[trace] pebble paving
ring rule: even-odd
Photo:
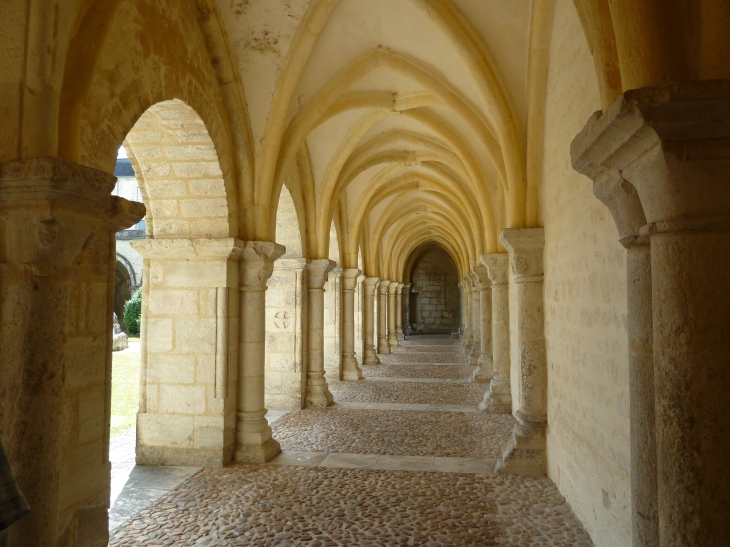
[[[279,419],[271,428],[284,451],[328,451],[345,453],[478,458],[497,458],[510,436],[514,421],[511,415],[499,415],[478,413],[397,411],[393,410],[322,410],[295,411]]]
[[[311,547],[360,546],[416,546],[439,547],[517,546],[592,547],[592,542],[550,479],[504,475],[287,466],[270,465],[256,466],[233,465],[222,469],[201,471],[111,532],[110,547],[174,547],[303,546]],[[495,458],[510,437],[513,420],[511,416],[463,412],[384,410],[338,408],[293,412],[278,419],[271,427],[283,450],[339,453],[474,458]],[[479,384],[367,381],[330,383],[335,400],[351,402],[475,405],[481,401],[486,387]],[[474,368],[465,366],[463,355],[431,352],[441,366],[409,364],[429,359],[423,345],[455,346],[458,342],[439,337],[419,337],[404,342],[398,353],[390,354],[377,368],[363,367],[367,376],[388,376],[394,378],[466,378]]]
[[[356,382],[330,382],[329,387],[335,401],[350,402],[363,402],[425,404],[477,405],[483,400],[484,395],[488,388],[488,384],[468,383],[464,384],[450,383],[386,382],[365,380]]]

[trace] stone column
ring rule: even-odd
[[[507,253],[494,253],[481,256],[480,260],[487,269],[491,283],[492,309],[492,339],[493,375],[489,389],[479,406],[479,410],[507,414],[512,414],[512,403],[510,379],[511,360],[510,355],[509,310],[509,257]]]
[[[275,263],[273,272],[267,283],[266,300],[266,329],[265,406],[270,409],[300,410],[303,406],[304,387],[306,382],[307,314],[306,283],[306,268],[308,260],[301,258],[280,258]]]
[[[362,271],[356,269],[346,269],[343,273],[343,304],[342,323],[343,327],[342,336],[343,343],[342,354],[342,380],[359,380],[363,378],[362,372],[355,356],[355,331],[354,327],[355,299],[355,292],[357,280]]]
[[[211,239],[148,239],[135,241],[132,245],[144,259],[149,275],[145,276],[143,330],[141,338],[146,342],[141,348],[140,403],[137,419],[137,463],[145,465],[196,465],[208,467],[223,467],[233,459],[237,407],[235,393],[235,370],[238,357],[237,341],[239,284],[238,261],[245,243],[232,237]]]
[[[375,326],[374,324],[376,288],[380,279],[376,277],[366,277],[363,283],[364,295],[363,318],[362,324],[363,326],[363,364],[368,365],[380,364],[380,361],[375,350],[374,339]]]
[[[404,338],[410,335],[410,293],[411,283],[404,285],[402,290],[403,322],[403,332]]]
[[[364,356],[362,352],[363,346],[363,335],[364,283],[366,276],[361,273],[357,278],[355,296],[355,321],[354,325],[355,333],[355,357],[359,363],[364,363]]]
[[[390,354],[390,347],[388,343],[387,322],[388,317],[387,310],[387,298],[388,300],[387,292],[390,281],[388,280],[381,280],[378,289],[378,347],[377,352],[380,354]]]
[[[397,288],[398,284],[396,282],[392,282],[388,285],[387,292],[388,299],[387,306],[387,321],[388,343],[390,348],[398,346],[399,344],[397,337],[396,327],[397,305]]]
[[[107,545],[110,464],[108,459],[111,391],[112,322],[115,266],[115,232],[137,223],[144,215],[144,206],[110,195],[117,181],[113,175],[54,158],[46,157],[0,164],[0,353],[0,392],[3,396],[0,429],[19,486],[29,502],[32,512],[9,528],[9,545],[28,547],[55,547],[63,545]]]
[[[636,189],[616,170],[605,169],[599,172],[594,178],[593,190],[595,195],[607,206],[617,225],[620,241],[627,250],[627,319],[629,351],[630,422],[632,502],[632,538],[634,546],[659,547],[659,533],[657,515],[657,464],[654,399],[654,367],[652,351],[652,308],[651,255],[648,237],[640,235],[640,230],[646,223],[646,218]]]
[[[333,403],[333,399],[325,380],[324,358],[324,285],[327,280],[328,274],[335,266],[334,262],[328,259],[317,259],[310,262],[307,267],[308,285],[308,361],[305,397],[305,406],[309,408],[313,407],[320,408],[326,407]]]
[[[342,313],[343,309],[342,300],[342,279],[343,269],[338,267],[335,262],[335,267],[327,273],[327,278],[324,285],[324,299],[323,336],[324,343],[323,350],[324,368],[326,376],[332,381],[342,380]]]
[[[471,295],[470,282],[468,277],[464,277],[460,283],[462,306],[462,322],[463,328],[461,344],[465,354],[469,354],[473,343],[472,334],[470,330],[471,304]]]
[[[480,301],[479,302],[480,352],[476,368],[472,376],[473,381],[486,383],[491,381],[493,374],[492,321],[491,323],[492,309],[491,282],[488,276],[487,268],[483,266],[478,266],[473,269],[476,275]]]
[[[238,406],[236,432],[236,446],[235,457],[236,461],[246,463],[263,463],[271,459],[280,452],[279,443],[273,439],[271,429],[265,417],[267,410],[265,406],[265,339],[266,309],[265,292],[267,288],[266,283],[272,273],[274,261],[284,254],[285,247],[271,242],[247,241],[243,245],[239,274],[240,308],[239,322],[240,326],[238,380]]]
[[[480,318],[481,314],[480,303],[480,292],[478,284],[478,276],[473,272],[469,272],[468,275],[471,287],[470,298],[470,313],[469,320],[472,343],[470,353],[469,351],[470,363],[472,366],[476,366],[481,352],[481,333]]]
[[[604,169],[616,170],[635,188],[647,221],[638,234],[649,238],[651,251],[652,337],[656,454],[658,545],[720,547],[730,536],[730,471],[726,462],[730,448],[730,407],[727,400],[730,387],[730,348],[727,323],[730,316],[730,168],[730,81],[706,81],[669,84],[664,87],[626,91],[601,115],[595,114],[572,143],[571,152],[574,168],[594,179]],[[643,427],[650,423],[651,415],[644,404],[635,406],[632,386],[632,426],[642,424],[634,419],[634,412],[643,413]],[[648,338],[638,330],[636,334],[645,350]],[[630,379],[647,384],[649,375],[637,377],[632,373]],[[631,487],[635,488],[646,486],[643,481]]]
[[[402,340],[404,339],[402,319],[403,310],[402,306],[403,296],[403,290],[404,284],[398,284],[396,291],[396,337],[398,341]]]
[[[504,229],[499,242],[509,251],[510,263],[516,286],[516,337],[519,377],[519,401],[513,435],[495,469],[499,472],[526,475],[545,475],[545,456],[547,417],[547,366],[544,331],[543,264],[544,232],[542,228]]]

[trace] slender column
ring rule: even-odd
[[[284,246],[269,242],[248,241],[243,244],[243,251],[240,262],[240,313],[239,320],[240,326],[238,380],[238,403],[235,458],[237,462],[252,463],[263,463],[268,461],[280,452],[279,443],[273,439],[271,429],[265,417],[267,410],[265,406],[265,314],[266,304],[265,300],[266,282],[272,274],[274,261],[285,253]]]
[[[115,232],[138,222],[144,215],[144,206],[111,195],[116,179],[110,174],[61,160],[47,157],[0,164],[0,352],[0,392],[2,396],[0,431],[20,488],[32,511],[9,529],[9,545],[27,547],[55,547],[97,538],[95,545],[106,545],[108,538],[109,463],[108,458],[111,384],[112,324],[115,252]]]
[[[473,341],[472,334],[470,329],[471,325],[471,292],[470,281],[467,276],[461,280],[462,311],[463,315],[462,322],[463,326],[462,341],[461,341],[463,350],[465,354],[469,354]]]
[[[617,170],[636,190],[647,221],[638,234],[649,238],[651,251],[652,335],[657,472],[657,498],[658,544],[662,547],[721,547],[730,536],[730,470],[726,462],[730,447],[730,407],[727,403],[730,386],[730,347],[727,327],[730,308],[730,173],[730,81],[674,82],[668,86],[627,91],[601,114],[594,115],[571,145],[572,167],[594,179],[604,169]],[[641,404],[630,412],[644,412],[644,424],[649,423],[650,415]]]
[[[356,280],[355,303],[355,320],[354,324],[355,334],[355,357],[359,363],[364,363],[363,344],[363,328],[364,306],[364,283],[366,276],[361,273]]]
[[[380,364],[380,361],[375,350],[374,341],[374,337],[375,327],[374,323],[375,307],[375,298],[376,288],[379,281],[378,277],[366,277],[363,283],[364,296],[363,317],[362,325],[363,327],[363,364],[368,365]]]
[[[317,259],[310,262],[307,267],[308,287],[308,363],[305,393],[305,406],[309,408],[313,407],[322,408],[331,405],[333,400],[325,379],[324,360],[324,285],[327,280],[327,274],[336,266],[334,262],[328,259]]]
[[[387,292],[388,299],[387,306],[387,330],[388,334],[387,337],[389,347],[394,347],[399,345],[397,337],[396,326],[397,304],[397,289],[398,285],[396,282],[392,282],[388,285]]]
[[[540,476],[545,474],[545,460],[547,413],[547,366],[544,331],[543,264],[544,232],[543,228],[504,229],[499,242],[509,251],[510,261],[516,287],[517,334],[516,338],[519,376],[519,404],[515,416],[517,420],[514,426],[513,435],[495,469],[497,472]]]
[[[492,288],[492,337],[493,359],[493,375],[489,389],[479,407],[480,410],[508,414],[512,413],[512,402],[510,380],[510,369],[511,365],[510,352],[509,311],[509,258],[507,252],[482,255],[481,262],[487,268]]]
[[[476,382],[490,382],[493,376],[492,333],[492,325],[491,321],[492,311],[491,282],[488,276],[488,272],[486,267],[480,265],[474,268],[474,272],[478,277],[477,283],[479,291],[480,305],[479,304],[480,352],[476,370],[474,371],[472,379]]]
[[[396,292],[396,336],[399,341],[404,339],[403,326],[402,322],[403,308],[402,306],[403,302],[403,290],[404,284],[398,284]]]
[[[387,324],[388,315],[387,314],[387,292],[390,281],[388,280],[381,280],[378,289],[378,354],[390,354],[390,347],[388,343]]]
[[[478,276],[473,272],[469,272],[468,275],[471,287],[470,298],[470,314],[469,319],[472,342],[471,349],[469,353],[470,360],[470,364],[474,366],[478,364],[478,360],[481,353],[481,349],[480,304],[480,292],[478,284]]]
[[[343,340],[342,361],[342,380],[359,380],[363,378],[362,372],[355,356],[355,342],[354,321],[355,301],[354,301],[357,279],[361,272],[359,269],[346,269],[343,273],[343,293],[342,336]]]
[[[403,305],[403,329],[404,339],[406,336],[410,336],[410,293],[411,283],[404,285],[402,292]]]

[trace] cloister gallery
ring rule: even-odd
[[[721,547],[730,542],[730,2],[709,0],[4,0],[0,13],[0,436],[31,511],[7,530],[11,547],[106,546],[109,542],[111,344],[115,277],[115,233],[146,219],[147,237],[131,243],[143,258],[140,402],[136,428],[137,465],[205,468],[111,534],[111,545],[556,545]],[[121,147],[131,162],[145,204],[113,196],[115,160]],[[271,408],[290,412],[272,427],[265,416]]]

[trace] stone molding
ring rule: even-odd
[[[487,268],[489,277],[493,287],[498,286],[508,285],[509,281],[509,253],[491,253],[489,254],[481,255],[480,260],[482,264]]]
[[[491,289],[492,284],[488,274],[488,270],[485,266],[481,265],[477,265],[472,269],[473,273],[476,277],[476,282],[478,286],[479,290],[487,290]]]
[[[159,260],[170,259],[201,260],[223,260],[238,257],[242,255],[247,242],[234,238],[198,239],[169,239],[144,239],[131,242],[131,246],[145,259],[155,259]]]
[[[404,285],[402,284],[398,284],[396,290],[396,294],[398,295],[402,295],[402,290]]]
[[[391,281],[387,280],[382,280],[379,282],[378,289],[378,294],[381,295],[386,295],[387,293],[387,289]]]
[[[397,290],[397,286],[398,284],[394,282],[390,282],[387,286],[387,293],[390,297],[392,295],[396,295]]]
[[[380,283],[380,279],[377,277],[366,277],[364,281],[365,290],[365,294],[370,296],[374,296],[378,285]]]
[[[243,244],[240,263],[241,265],[241,277],[239,281],[242,289],[250,289],[257,288],[262,290],[266,290],[266,282],[272,274],[274,261],[283,255],[286,250],[284,246],[272,242],[250,241],[244,241]]]

